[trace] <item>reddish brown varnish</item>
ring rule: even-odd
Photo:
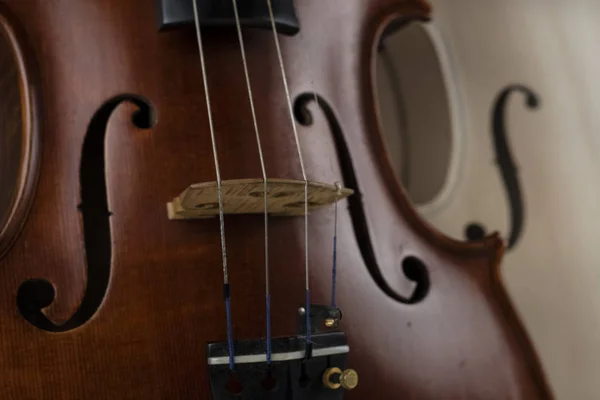
[[[0,23],[4,32],[23,27],[18,46],[33,49],[24,59],[39,64],[39,91],[43,105],[41,174],[31,211],[22,234],[0,264],[0,397],[4,399],[209,399],[205,344],[226,338],[218,221],[168,221],[164,204],[192,182],[214,181],[215,177],[195,33],[192,29],[157,33],[154,3],[146,0],[2,0]],[[377,117],[372,82],[374,44],[382,29],[394,19],[428,19],[429,8],[418,0],[297,0],[303,35],[281,39],[292,95],[314,90],[329,103],[342,128],[361,193],[365,217],[379,271],[364,262],[347,207],[340,207],[338,304],[344,309],[344,325],[351,347],[350,365],[360,373],[360,386],[346,397],[350,399],[551,399],[538,359],[502,287],[498,269],[503,248],[497,235],[471,245],[450,240],[426,225],[411,207],[388,162]],[[89,283],[80,211],[80,168],[84,139],[93,116],[107,100],[127,92],[149,100],[156,111],[156,126],[140,130],[131,123],[132,105],[119,106],[106,126],[106,176],[112,247],[110,284],[99,309],[83,326],[73,319],[66,327],[39,329],[26,320],[17,307],[17,293],[23,282],[33,278],[51,281],[57,296],[44,313],[58,326],[76,314]],[[205,31],[204,42],[223,179],[261,177],[236,32]],[[246,46],[269,177],[301,178],[275,50],[270,32],[246,31]],[[264,263],[262,216],[226,217],[235,338],[261,338],[264,334]],[[297,309],[304,302],[303,223],[301,218],[270,219],[274,335],[294,335]],[[333,184],[343,176],[333,136],[322,112],[312,105],[314,124],[299,127],[309,178]],[[323,210],[310,216],[310,256],[312,292],[316,303],[329,300],[333,210]],[[372,277],[378,275],[391,291],[401,295],[407,281],[400,266],[406,256],[417,256],[427,267],[431,287],[424,300],[408,305],[385,293]],[[11,57],[2,53],[0,71],[10,70]],[[0,99],[2,111],[18,100],[10,96]],[[11,186],[0,188],[3,194],[16,190]],[[21,103],[30,95],[21,88]],[[8,135],[2,130],[0,144]]]

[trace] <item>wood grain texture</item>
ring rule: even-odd
[[[205,349],[206,342],[226,339],[218,220],[169,221],[164,205],[190,183],[216,180],[194,30],[157,33],[154,9],[144,0],[4,0],[24,24],[40,65],[45,144],[38,192],[24,234],[0,265],[0,384],[3,399],[210,399]],[[302,35],[281,39],[292,96],[312,90],[328,100],[343,130],[355,171],[380,273],[390,287],[400,292],[407,279],[400,265],[406,256],[418,256],[427,266],[431,287],[427,297],[415,304],[404,304],[383,293],[363,260],[348,210],[339,208],[338,298],[351,348],[350,365],[361,375],[358,388],[346,396],[350,399],[551,399],[538,359],[503,289],[498,268],[502,252],[502,242],[496,235],[481,243],[464,244],[445,238],[424,223],[409,203],[386,157],[373,94],[373,51],[377,36],[391,19],[427,18],[427,5],[410,0],[307,0],[297,3]],[[111,97],[130,92],[149,99],[157,111],[158,124],[150,130],[137,129],[130,121],[135,107],[122,104],[106,126],[106,172],[112,251],[110,286],[96,315],[83,326],[59,334],[40,330],[23,319],[15,305],[18,288],[26,279],[37,278],[52,282],[57,297],[44,313],[57,324],[74,315],[89,284],[79,206],[79,171],[83,141],[92,116]],[[222,177],[226,179],[260,178],[261,173],[236,32],[207,30],[203,34]],[[269,178],[302,178],[271,32],[246,31],[246,48]],[[262,215],[228,216],[225,221],[232,293],[235,338],[264,337],[264,263]],[[274,335],[295,335],[296,310],[304,301],[304,231],[302,218],[271,219],[270,225],[271,288]],[[342,172],[332,133],[322,113],[312,106],[314,125],[298,128],[309,179],[325,182],[341,181]],[[309,220],[311,284],[314,302],[327,303],[330,293],[333,210],[317,210]]]
[[[36,70],[26,38],[14,17],[0,3],[0,91],[2,95],[0,101],[0,260],[8,251],[21,230],[30,208],[39,171],[39,154],[40,140],[38,116],[39,101],[37,97]]]

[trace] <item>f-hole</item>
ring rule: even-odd
[[[304,93],[297,97],[294,106],[295,117],[299,123],[305,126],[313,125],[313,117],[307,105],[311,102],[316,101],[326,118],[334,139],[343,177],[344,184],[355,191],[354,195],[348,198],[349,209],[356,238],[364,261],[372,277],[382,291],[395,300],[407,304],[413,304],[419,302],[425,298],[429,291],[430,281],[426,266],[420,261],[411,263],[411,269],[404,265],[400,266],[407,280],[414,282],[411,295],[400,294],[390,286],[384,277],[378,264],[367,223],[360,190],[350,153],[342,129],[332,108],[322,97],[315,93]]]
[[[525,210],[522,191],[516,163],[511,153],[506,131],[505,123],[509,96],[514,92],[521,92],[525,97],[527,108],[533,110],[538,108],[540,103],[539,97],[530,89],[522,85],[509,85],[499,93],[494,103],[492,114],[492,133],[494,141],[494,149],[496,156],[496,162],[508,197],[510,216],[510,229],[507,240],[507,249],[511,251],[521,238],[525,217]],[[481,240],[486,236],[486,231],[483,225],[477,222],[472,222],[465,227],[465,235],[468,240],[475,241]]]
[[[87,287],[79,308],[63,325],[57,325],[48,319],[43,310],[55,300],[55,287],[45,279],[30,279],[20,285],[17,296],[17,305],[24,318],[39,329],[54,332],[65,332],[81,326],[91,319],[100,307],[105,297],[110,279],[112,254],[110,217],[105,170],[105,143],[108,121],[115,110],[122,102],[131,102],[139,108],[132,116],[132,122],[138,129],[149,129],[155,124],[154,111],[149,101],[139,96],[131,94],[123,94],[110,99],[97,111],[91,120],[83,143],[80,167],[80,201],[79,209],[82,218],[87,272]]]

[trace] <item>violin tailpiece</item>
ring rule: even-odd
[[[336,330],[342,317],[340,309],[334,307],[319,305],[311,305],[311,341],[306,340],[305,308],[299,308],[298,319],[298,336],[274,338],[271,343],[271,365],[267,364],[267,348],[265,339],[236,341],[234,347],[235,369],[233,373],[229,367],[229,350],[228,341],[209,343],[207,349],[211,392],[214,400],[230,399],[233,394],[245,399],[264,399],[267,392],[269,399],[278,400],[296,399],[325,400],[343,400],[345,391],[354,389],[358,384],[358,374],[353,369],[345,369],[350,348],[347,342],[345,333]]]

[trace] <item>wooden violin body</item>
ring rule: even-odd
[[[155,7],[145,0],[71,1],[1,0],[0,83],[19,81],[19,95],[1,99],[0,127],[7,129],[6,119],[22,115],[20,129],[0,131],[0,143],[24,143],[22,157],[10,163],[13,173],[0,172],[3,193],[11,192],[0,211],[1,232],[0,249],[5,249],[0,265],[0,395],[8,399],[210,399],[205,344],[226,338],[219,219],[169,221],[164,205],[190,183],[215,181],[207,111],[194,29],[157,31]],[[302,34],[280,39],[308,177],[331,183],[340,180],[357,192],[340,206],[338,242],[338,304],[344,311],[343,325],[351,349],[348,362],[360,374],[360,385],[345,398],[366,399],[551,399],[537,357],[500,283],[498,268],[503,250],[501,240],[495,235],[480,243],[464,244],[438,234],[415,213],[396,178],[384,151],[373,92],[372,59],[376,39],[391,20],[428,19],[428,6],[418,1],[380,0],[309,0],[296,3]],[[204,49],[222,179],[259,178],[261,174],[237,33],[221,29],[204,31]],[[246,50],[268,177],[301,179],[284,88],[270,31],[246,30]],[[235,339],[264,337],[264,234],[261,215],[227,216],[225,220]],[[273,336],[294,335],[297,311],[304,301],[304,226],[302,218],[272,218],[269,225]],[[309,242],[312,297],[326,303],[330,295],[333,213],[326,209],[309,214]],[[0,160],[10,155],[2,146]]]

